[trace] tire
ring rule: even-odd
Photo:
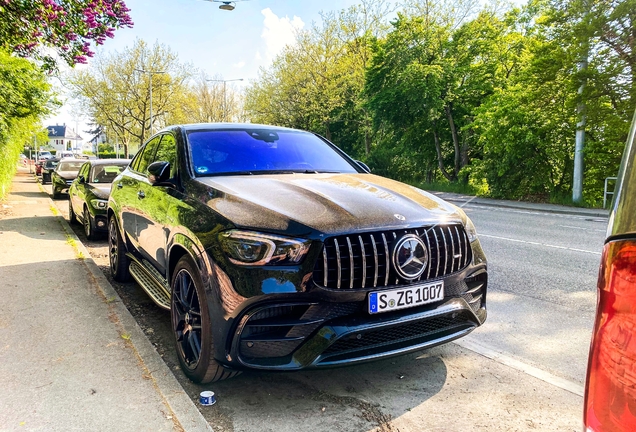
[[[108,238],[109,240],[109,258],[111,275],[115,281],[122,282],[128,282],[130,279],[129,266],[130,262],[129,258],[125,255],[126,251],[126,246],[119,230],[114,216],[111,216],[109,220]]]
[[[61,195],[57,188],[53,187],[52,195],[53,199],[59,199]]]
[[[93,224],[91,220],[90,214],[87,207],[85,207],[83,213],[83,222],[84,232],[88,240],[95,240],[97,236],[96,235]]]
[[[72,224],[77,224],[78,222],[78,221],[73,209],[71,199],[69,199],[69,212],[68,210],[69,216],[69,223]]]
[[[220,364],[213,358],[214,348],[210,315],[202,282],[195,264],[187,254],[180,259],[175,268],[171,284],[172,291],[171,308],[171,318],[177,356],[184,374],[195,383],[207,383],[219,381],[238,375],[240,372],[227,369]]]

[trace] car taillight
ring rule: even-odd
[[[615,241],[605,245],[599,273],[597,310],[589,358],[584,407],[584,424],[587,431],[601,432],[620,431],[636,431],[636,241]]]

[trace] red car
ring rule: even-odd
[[[595,432],[636,431],[636,160],[636,117],[635,113],[619,172],[599,274],[597,309],[590,352],[586,385],[584,409],[584,425],[586,431]]]
[[[47,160],[46,158],[42,158],[44,159],[39,159],[35,164],[35,174],[38,176],[42,175],[43,166],[44,164]]]

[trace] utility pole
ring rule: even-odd
[[[152,76],[155,74],[164,74],[167,72],[161,71],[157,71],[135,68],[136,71],[143,73],[147,73],[149,76],[149,109],[150,113],[149,117],[150,125],[149,124],[150,135],[154,134],[153,133],[153,123],[152,100]]]
[[[223,99],[224,97],[223,106],[223,121],[226,122],[228,121],[227,116],[228,112],[227,107],[227,101],[226,84],[227,82],[238,81],[243,81],[243,77],[238,79],[231,79],[227,80],[217,79],[206,79],[206,81],[211,82],[222,82],[223,84]]]
[[[576,125],[575,146],[573,181],[573,193],[572,198],[573,202],[578,203],[582,202],[584,163],[585,125],[586,127],[586,105],[583,99],[583,95],[586,83],[586,77],[581,78],[581,84],[578,90],[578,94],[579,100],[577,106],[577,111],[578,121]],[[578,65],[578,69],[579,73],[585,73],[588,66],[588,46],[586,42],[581,59]]]

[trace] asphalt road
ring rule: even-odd
[[[79,225],[72,226],[142,328],[189,395],[196,401],[200,391],[212,389],[217,394],[218,404],[200,409],[215,431],[457,431],[472,430],[505,431],[546,430],[579,431],[581,423],[582,401],[581,394],[595,302],[595,284],[606,220],[470,205],[464,208],[475,223],[489,261],[488,319],[485,325],[460,341],[423,352],[363,365],[329,370],[288,373],[247,372],[231,380],[202,386],[194,385],[180,372],[174,351],[168,313],[157,308],[135,283],[119,284],[109,278],[106,239],[88,242]],[[68,203],[65,199],[55,201],[62,214],[68,218]]]
[[[463,207],[474,222],[489,262],[488,322],[470,335],[467,339],[579,384],[584,384],[590,338],[596,302],[596,282],[607,221],[603,218],[546,213],[472,205]]]

